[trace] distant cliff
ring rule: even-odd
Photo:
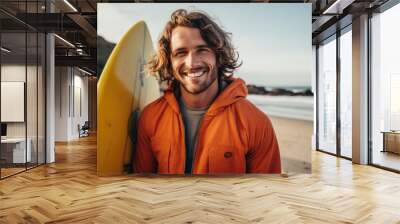
[[[117,44],[109,42],[101,36],[98,36],[97,39],[97,68],[98,78],[99,78],[107,61],[109,56],[116,45]]]
[[[289,89],[281,88],[273,88],[269,90],[265,89],[265,87],[261,86],[251,85],[247,85],[248,91],[249,94],[262,95],[281,96],[313,96],[313,94],[311,91],[311,89],[307,89],[299,91],[294,91]]]

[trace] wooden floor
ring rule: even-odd
[[[57,163],[39,167],[0,181],[0,223],[173,223],[350,223],[400,223],[400,175],[368,166],[352,165],[350,161],[317,152],[312,152],[312,174],[281,176],[272,176],[208,177],[178,177],[174,176],[150,177],[134,177],[130,176],[112,177],[96,177],[96,144],[95,137],[90,137],[67,144],[57,144],[56,151]]]
[[[3,178],[17,173],[25,171],[26,169],[25,167],[21,168],[23,167],[16,167],[18,168],[10,167],[12,168],[6,167],[8,168],[0,168],[1,170],[1,177]]]

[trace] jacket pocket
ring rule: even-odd
[[[157,161],[157,172],[161,174],[165,174],[170,172],[169,165],[170,163],[171,145],[169,142],[159,138],[152,138],[151,141],[151,146],[155,157]]]
[[[245,173],[246,169],[246,165],[245,160],[244,151],[235,146],[216,146],[210,148],[209,155],[209,173],[212,174],[224,173],[229,174],[238,174]]]

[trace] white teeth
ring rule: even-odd
[[[201,71],[193,73],[188,73],[187,76],[191,78],[196,78],[201,76],[206,73],[204,72],[206,71]]]

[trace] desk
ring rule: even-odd
[[[383,133],[383,151],[381,152],[390,152],[400,154],[400,131],[384,131],[380,133]]]
[[[25,138],[8,138],[4,139],[1,139],[1,153],[2,159],[5,159],[6,163],[20,163],[31,162],[31,146],[32,142],[30,138],[27,138],[27,142],[26,153],[25,155]]]

